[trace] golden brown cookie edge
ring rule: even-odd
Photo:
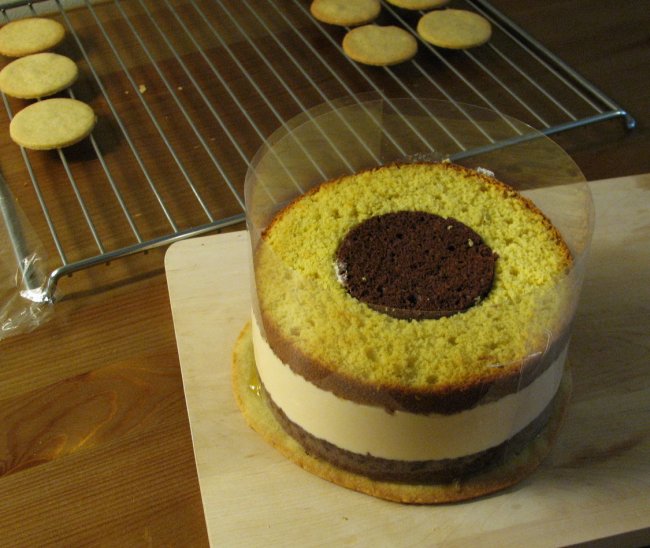
[[[64,39],[66,34],[65,27],[57,21],[44,17],[30,17],[28,18],[12,20],[1,27],[2,28],[10,24],[25,24],[22,22],[32,19],[41,19],[51,21],[59,31],[56,37],[45,46],[38,49],[26,49],[26,46],[20,47],[6,47],[7,45],[2,43],[2,39],[0,37],[0,55],[12,58],[17,58],[36,53],[49,51],[58,46]]]
[[[388,3],[392,5],[403,9],[412,10],[425,10],[442,8],[443,7],[450,3],[451,0],[415,0],[414,2],[407,0],[387,0]]]
[[[320,3],[327,0],[314,0],[310,5],[310,13],[314,18],[323,23],[339,26],[359,26],[367,24],[375,20],[379,15],[381,11],[381,5],[379,1],[373,2],[375,5],[374,11],[369,11],[367,15],[357,17],[357,18],[344,19],[331,16],[327,11],[320,8]]]
[[[85,105],[93,114],[92,124],[90,124],[81,131],[68,139],[64,141],[60,141],[57,145],[41,145],[24,141],[15,135],[15,129],[16,119],[20,120],[20,113],[32,106],[43,102],[34,103],[18,112],[11,121],[9,127],[10,138],[17,144],[22,147],[32,150],[53,150],[68,147],[78,143],[90,135],[96,126],[97,121],[97,117],[91,106],[84,102],[74,99],[68,99]],[[55,100],[53,99],[47,99],[44,101]]]
[[[393,66],[410,60],[416,55],[418,50],[417,41],[411,34],[399,27],[391,26],[393,28],[399,29],[412,38],[412,47],[401,55],[394,56],[391,60],[383,62],[378,62],[374,60],[369,56],[365,55],[359,55],[359,51],[355,50],[354,46],[350,47],[350,36],[357,32],[362,32],[364,28],[372,26],[378,26],[370,24],[357,27],[347,32],[342,41],[342,47],[345,54],[351,59],[359,63],[371,66]]]
[[[73,60],[66,56],[50,52],[40,52],[15,59],[0,70],[0,89],[4,94],[15,98],[24,99],[37,99],[51,96],[64,90],[72,86],[77,80],[79,76],[78,66]],[[24,59],[28,59],[33,55],[40,55],[43,54],[56,55],[69,60],[76,69],[71,76],[62,81],[59,86],[49,88],[45,91],[41,93],[34,92],[30,93],[25,93],[19,92],[12,88],[10,82],[11,76],[8,76],[8,81],[4,82],[2,75],[9,66],[16,62]]]
[[[492,25],[487,19],[479,14],[467,10],[451,9],[445,10],[435,10],[427,13],[420,18],[416,26],[416,31],[421,38],[426,42],[434,46],[445,49],[460,50],[469,49],[483,45],[491,39],[492,35]],[[476,16],[486,22],[488,31],[478,35],[471,40],[453,42],[431,36],[425,28],[427,18],[439,17],[437,15],[449,11],[462,12]]]

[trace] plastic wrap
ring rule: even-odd
[[[13,335],[31,331],[43,323],[49,316],[52,310],[46,291],[47,277],[45,273],[46,256],[40,241],[3,181],[0,177],[0,340]]]
[[[554,142],[523,123],[485,109],[430,100],[385,100],[372,97],[355,97],[323,105],[300,116],[274,134],[256,156],[246,179],[247,220],[251,238],[254,343],[259,372],[276,405],[308,435],[342,449],[344,454],[360,455],[370,470],[388,460],[399,470],[404,462],[437,463],[474,456],[499,446],[500,459],[516,446],[517,434],[547,419],[565,376],[566,353],[593,227],[593,209],[590,192],[578,167]],[[301,247],[301,236],[318,224],[316,217],[293,231],[295,245],[279,250],[263,236],[278,214],[294,199],[323,182],[372,167],[396,163],[449,161],[494,176],[532,201],[556,227],[571,252],[572,264],[564,274],[513,299],[496,302],[488,298],[478,306],[451,319],[404,320],[376,312],[357,313],[366,306],[338,289],[330,255],[335,243],[320,257],[319,251]],[[485,337],[488,332],[493,339],[482,342],[487,356],[491,349],[507,348],[499,359],[481,358],[482,382],[466,391],[460,400],[446,399],[434,375],[418,379],[418,368],[424,360],[435,361],[439,352],[458,360],[467,359],[463,345]],[[413,350],[415,340],[430,336],[431,355],[425,357]],[[355,372],[340,365],[367,363],[365,378],[354,378]],[[303,268],[301,259],[312,254],[316,269]],[[372,207],[368,198],[355,205],[360,211]],[[457,327],[435,330],[436,322]],[[391,201],[391,196],[376,196],[383,204]],[[416,198],[406,209],[419,209]],[[480,307],[480,321],[472,320]],[[337,215],[335,206],[326,214]],[[344,231],[332,238],[338,242]]]

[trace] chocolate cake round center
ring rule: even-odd
[[[488,294],[492,286],[497,256],[476,232],[458,220],[420,211],[399,211],[369,218],[349,231],[338,248],[335,263],[338,277],[350,295],[377,310],[398,318],[415,319],[437,318],[465,311],[476,304]]]

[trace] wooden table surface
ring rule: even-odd
[[[0,545],[16,546],[100,544],[107,545],[204,545],[208,542],[196,471],[163,263],[163,251],[159,250],[81,272],[64,281],[62,295],[45,323],[32,332],[11,336],[0,342]],[[650,172],[650,11],[646,0],[632,0],[619,5],[607,0],[568,0],[561,2],[494,0],[494,4],[632,113],[638,120],[637,130],[626,132],[619,121],[569,132],[557,137],[591,180]],[[1,143],[3,173],[12,173],[22,158],[5,154],[11,144]],[[21,208],[28,211],[34,207],[28,195],[21,196]]]

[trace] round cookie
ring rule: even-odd
[[[35,17],[33,18],[19,19],[11,22],[0,28],[0,54],[10,57],[19,57],[52,49],[62,41],[65,35],[65,28],[55,20],[44,18]]]
[[[415,56],[418,48],[416,39],[408,32],[400,27],[394,26],[365,25],[351,30],[345,35],[342,45],[344,52],[352,59],[360,63],[375,66],[388,66],[407,61]]]
[[[554,405],[551,416],[543,430],[521,450],[508,453],[507,458],[500,464],[458,481],[422,485],[373,480],[367,477],[344,470],[308,454],[299,443],[284,430],[271,410],[257,374],[251,337],[251,327],[248,323],[242,331],[235,345],[233,354],[232,375],[233,393],[248,425],[283,455],[307,471],[340,486],[386,500],[415,504],[437,504],[466,500],[505,489],[519,482],[534,472],[550,451],[555,441],[570,397],[571,387],[571,375],[569,369],[565,372]]]
[[[15,60],[4,67],[0,72],[0,91],[10,96],[25,99],[31,99],[49,96],[67,88],[74,83],[78,76],[78,68],[75,62],[66,56],[48,52],[29,55]]]
[[[491,38],[492,28],[488,20],[476,13],[464,10],[450,9],[437,11],[429,12],[420,19],[417,26],[417,32],[424,40],[436,46],[451,49],[467,49],[484,44]]]
[[[391,4],[398,7],[405,9],[414,10],[426,10],[439,8],[444,6],[450,2],[450,0],[386,0]]]
[[[96,116],[90,106],[78,100],[66,98],[54,98],[37,102],[23,109],[15,115],[10,124],[10,137],[18,144],[26,148],[37,150],[49,150],[69,146],[78,142],[90,134],[96,122]]]
[[[381,6],[379,0],[357,0],[353,1],[345,0],[314,0],[310,7],[311,14],[318,20],[325,23],[342,26],[354,26],[366,24],[376,19],[380,12]]]

